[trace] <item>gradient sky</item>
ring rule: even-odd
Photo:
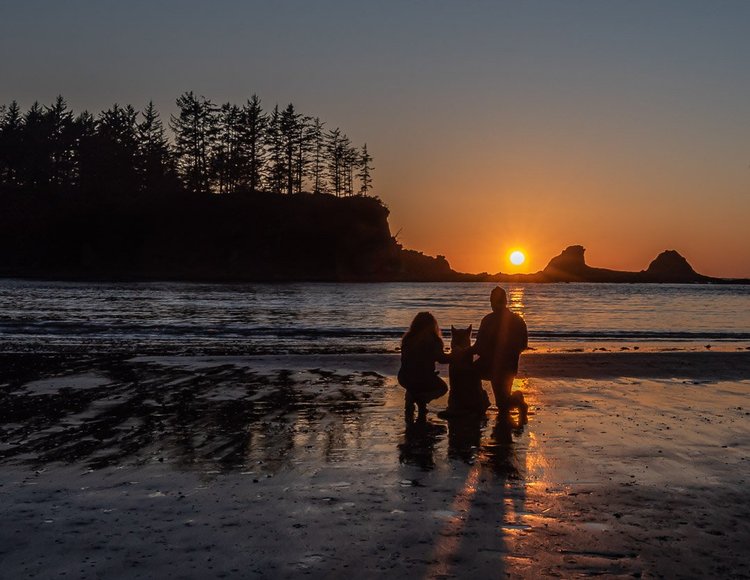
[[[407,247],[446,256],[454,268],[464,271],[536,271],[568,244],[584,244],[590,265],[640,270],[662,249],[678,249],[702,274],[750,277],[750,1],[563,0],[502,2],[498,0],[299,1],[82,1],[0,0],[0,104],[16,99],[26,108],[34,99],[48,104],[60,92],[74,109],[100,110],[116,102],[142,106],[152,98],[166,120],[179,93],[189,89],[217,101],[241,102],[256,92],[268,108],[293,102],[298,109],[340,127],[358,144],[366,141],[375,158],[375,190],[391,209],[391,229]],[[525,248],[530,260],[520,269],[506,261],[511,247]]]

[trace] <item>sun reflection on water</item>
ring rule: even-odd
[[[510,288],[508,292],[508,308],[515,313],[519,314],[520,316],[524,317],[525,306],[524,299],[524,287],[520,286],[515,286],[517,287]]]

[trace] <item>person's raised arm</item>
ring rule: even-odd
[[[434,356],[437,363],[444,364],[448,364],[450,360],[449,354],[444,351],[444,346],[441,340],[435,340],[435,349]]]
[[[519,335],[519,353],[528,349],[528,331],[527,326],[523,318],[519,317],[520,322],[518,331]]]
[[[489,335],[491,332],[488,317],[484,317],[481,322],[478,330],[476,340],[469,350],[474,356],[480,354],[483,349],[486,349],[486,345],[490,344],[491,340]]]

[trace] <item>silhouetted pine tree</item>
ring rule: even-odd
[[[300,116],[297,130],[296,157],[295,162],[294,177],[296,193],[301,193],[303,189],[303,185],[308,175],[308,170],[311,163],[310,154],[312,150],[311,118],[306,116]]]
[[[21,162],[21,183],[26,187],[33,190],[47,190],[49,186],[51,169],[50,156],[49,120],[42,107],[39,103],[35,102],[24,115],[21,148],[22,153]]]
[[[240,138],[244,154],[243,177],[250,191],[254,193],[260,190],[262,186],[262,177],[266,162],[266,151],[264,145],[268,123],[268,118],[262,109],[260,99],[254,94],[242,109],[241,120],[241,131]]]
[[[328,181],[331,188],[331,192],[338,197],[342,194],[343,188],[342,175],[344,152],[342,135],[340,129],[336,128],[327,132],[325,146],[327,161],[326,159]]]
[[[136,125],[137,141],[136,172],[138,176],[139,190],[148,193],[164,193],[176,191],[179,186],[174,159],[163,123],[152,101],[149,102],[142,114],[143,120]]]
[[[243,143],[241,137],[242,130],[241,121],[241,109],[235,105],[227,103],[219,108],[216,117],[216,133],[212,148],[213,174],[215,178],[217,193],[233,193],[238,189],[244,158]]]
[[[4,126],[8,107],[4,104],[0,104],[0,185],[7,185],[5,178],[7,163],[6,155],[7,147],[5,144]]]
[[[315,193],[320,193],[325,191],[326,186],[324,174],[325,137],[324,130],[324,123],[317,117],[311,121],[309,132],[309,138],[311,146],[312,184],[312,191]]]
[[[101,193],[131,194],[139,190],[139,177],[136,170],[138,153],[137,112],[131,105],[121,106],[115,104],[109,109],[102,112],[97,120],[95,146],[96,145],[93,184],[96,190]]]
[[[294,106],[290,103],[281,114],[279,120],[279,129],[281,141],[283,160],[283,187],[288,195],[294,194],[295,188],[295,163],[299,137],[300,116],[295,110]]]
[[[177,116],[171,116],[170,125],[175,134],[175,149],[177,154],[178,168],[188,190],[195,192],[210,192],[211,150],[216,131],[213,103],[203,97],[198,98],[190,91],[185,93],[175,101],[180,110]]]
[[[353,147],[349,138],[344,135],[342,139],[342,147],[343,151],[342,160],[343,160],[342,173],[343,187],[345,195],[350,196],[354,194],[354,169],[358,159],[357,149]]]
[[[284,152],[284,146],[281,128],[281,115],[276,104],[273,110],[270,117],[266,134],[266,146],[270,156],[270,165],[267,179],[270,190],[275,193],[282,193],[285,183],[286,168]]]
[[[365,143],[362,148],[359,155],[359,171],[357,175],[360,184],[359,193],[361,195],[367,196],[372,188],[372,173],[373,169],[372,164],[373,158],[368,152],[367,144]]]
[[[88,193],[94,193],[97,185],[103,177],[97,173],[100,153],[98,147],[97,123],[94,116],[87,111],[83,111],[75,120],[76,145],[76,185],[82,191]]]
[[[23,135],[23,116],[17,102],[13,100],[0,117],[0,183],[15,188],[21,184],[22,159]]]
[[[58,96],[54,104],[46,109],[46,113],[49,135],[50,173],[49,178],[51,187],[58,190],[73,187],[76,181],[75,169],[76,155],[75,143],[76,139],[73,115],[62,96]]]

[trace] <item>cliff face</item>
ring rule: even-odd
[[[219,196],[189,195],[144,199],[137,196],[115,200],[88,196],[0,196],[0,276],[70,279],[177,280],[214,281],[340,281],[447,280],[454,274],[446,260],[403,249],[390,234],[387,209],[378,199],[362,197],[341,198],[320,194],[283,195],[261,193]]]
[[[629,282],[635,273],[592,267],[585,263],[585,247],[578,245],[567,247],[560,255],[551,259],[541,274],[547,281],[582,282]]]
[[[541,274],[544,277],[549,280],[570,282],[583,281],[616,281],[614,279],[619,277],[620,273],[616,271],[599,268],[593,268],[587,265],[584,258],[585,248],[579,245],[574,245],[567,248],[559,255],[551,259]]]
[[[584,254],[586,249],[580,245],[574,245],[567,248],[559,255],[552,258],[543,271],[546,275],[557,276],[582,277],[586,275],[591,268],[585,262]]]

